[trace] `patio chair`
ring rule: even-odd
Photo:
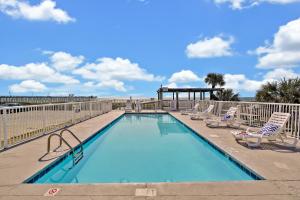
[[[194,113],[197,113],[199,110],[199,105],[200,107],[199,103],[196,103],[194,107],[191,109],[182,110],[181,113],[182,115],[186,115]]]
[[[234,119],[234,117],[238,109],[237,107],[230,107],[226,114],[222,117],[218,117],[210,119],[206,119],[205,122],[208,127],[214,128],[226,126],[227,127],[233,127],[237,128],[240,127],[241,123],[237,120]]]
[[[274,112],[271,116],[266,124],[261,128],[257,131],[250,131],[251,127],[248,127],[246,131],[233,131],[232,134],[235,138],[237,140],[245,140],[248,146],[252,147],[256,147],[260,146],[262,139],[265,138],[269,140],[269,141],[273,141],[277,139],[278,138],[280,138],[283,143],[285,141],[284,140],[281,133],[283,132],[286,125],[290,117],[290,114],[288,113]],[[252,142],[247,139],[253,138],[258,140],[256,142]]]
[[[130,100],[127,100],[125,109],[125,113],[133,112],[132,111],[132,105]]]
[[[209,105],[209,107],[205,110],[202,112],[198,112],[190,114],[188,115],[190,115],[190,119],[195,120],[204,120],[210,118],[212,116],[212,112],[214,107],[214,105]]]
[[[140,100],[137,100],[135,104],[135,112],[141,112],[142,108]]]

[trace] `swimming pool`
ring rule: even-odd
[[[84,143],[84,158],[76,165],[72,168],[72,160],[71,156],[66,156],[45,169],[41,171],[28,180],[27,183],[118,183],[127,182],[131,183],[146,182],[186,182],[219,181],[250,180],[261,179],[257,175],[239,164],[231,158],[227,156],[220,150],[215,147],[172,116],[168,114],[124,114],[107,127],[100,131]]]

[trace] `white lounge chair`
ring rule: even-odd
[[[137,100],[135,104],[135,112],[141,112],[142,108],[140,100]]]
[[[132,104],[130,100],[127,100],[125,109],[125,113],[133,112],[132,111]]]
[[[177,105],[175,104],[177,104],[176,100],[172,100],[170,103],[170,111],[176,111],[177,109]]]
[[[290,117],[290,114],[288,113],[274,112],[271,116],[267,123],[261,128],[257,131],[250,131],[251,127],[247,128],[247,130],[245,131],[233,131],[232,133],[236,140],[245,140],[248,146],[255,147],[260,146],[262,139],[265,138],[269,140],[270,141],[274,141],[275,139],[279,137],[284,143],[284,140],[281,134],[283,132],[286,125]],[[250,137],[258,140],[254,142],[249,141]]]
[[[195,120],[204,120],[210,118],[212,116],[212,112],[214,107],[214,105],[209,105],[209,106],[206,110],[202,112],[198,112],[190,114],[188,115],[190,115],[190,119]]]
[[[186,115],[196,113],[199,111],[199,105],[200,107],[199,103],[196,103],[194,107],[191,109],[182,110],[181,113],[182,115]]]
[[[213,128],[225,126],[239,128],[241,124],[240,122],[234,119],[234,117],[238,109],[237,107],[230,107],[226,114],[223,117],[219,117],[210,119],[206,119],[205,122],[207,126]]]

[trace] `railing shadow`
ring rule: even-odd
[[[258,147],[252,147],[248,146],[246,142],[242,141],[237,141],[240,145],[246,148],[253,150],[269,150],[281,153],[299,153],[300,151],[300,149],[298,148],[288,146],[287,147],[285,143],[279,142],[262,142],[260,146]]]

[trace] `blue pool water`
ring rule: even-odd
[[[110,126],[101,131],[84,144],[84,157],[75,167],[71,168],[72,164],[72,160],[70,156],[60,162],[45,173],[35,177],[31,182],[38,183],[97,183],[142,182],[179,182],[212,181],[251,180],[256,179],[250,173],[243,169],[192,131],[169,114],[125,114]]]

